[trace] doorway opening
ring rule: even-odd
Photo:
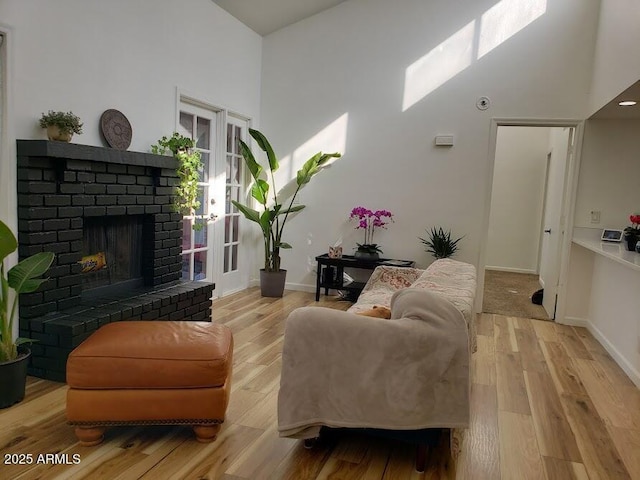
[[[483,268],[479,280],[479,293],[483,312],[553,321],[557,315],[557,302],[562,289],[563,267],[566,263],[565,245],[572,235],[565,234],[572,201],[574,162],[578,122],[493,121],[492,154],[493,166],[490,199],[487,213]],[[538,301],[542,288],[544,293],[541,306]]]

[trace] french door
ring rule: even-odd
[[[249,257],[243,250],[241,231],[243,224],[240,219],[240,212],[232,205],[231,200],[241,200],[245,185],[244,164],[240,153],[238,139],[246,140],[248,121],[221,110],[209,109],[182,101],[180,105],[178,132],[195,140],[196,148],[200,151],[203,165],[200,177],[200,205],[195,215],[183,217],[182,276],[183,280],[204,280],[217,283],[213,295],[217,297],[246,288],[249,282],[245,259]]]

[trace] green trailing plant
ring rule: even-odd
[[[34,292],[46,279],[39,278],[48,270],[54,258],[54,254],[50,252],[40,252],[19,262],[5,273],[4,259],[15,251],[18,245],[14,235],[5,223],[0,220],[0,363],[17,359],[17,347],[32,340],[24,338],[18,338],[14,339],[13,334],[15,317],[17,310],[18,298],[19,294]],[[14,299],[10,299],[10,289],[15,291]]]
[[[268,272],[275,272],[280,271],[280,249],[291,249],[291,245],[283,241],[283,231],[290,214],[298,212],[305,208],[305,205],[293,205],[298,192],[325,166],[330,159],[342,157],[340,153],[333,153],[327,154],[319,152],[306,161],[296,175],[296,188],[287,206],[282,203],[283,192],[276,191],[274,173],[279,169],[279,163],[272,147],[265,136],[257,130],[249,129],[250,134],[262,151],[266,153],[273,190],[272,199],[269,198],[270,185],[263,177],[264,169],[256,160],[248,145],[239,139],[240,149],[246,165],[253,178],[250,188],[251,195],[261,206],[261,210],[256,210],[248,206],[232,200],[233,204],[240,210],[247,219],[256,223],[260,226],[263,236],[265,260],[264,270]]]
[[[433,227],[429,230],[427,230],[428,238],[419,238],[426,247],[425,251],[433,255],[437,259],[452,257],[458,249],[458,243],[463,237],[458,238],[454,240],[452,239],[450,230],[444,231],[442,227],[437,228]]]
[[[66,134],[82,134],[83,123],[81,123],[80,118],[71,112],[59,112],[49,110],[47,114],[42,113],[42,116],[39,122],[40,128],[46,128],[50,126],[57,126],[61,133]]]
[[[200,188],[198,184],[200,181],[200,172],[203,168],[203,164],[201,158],[201,154],[195,147],[195,140],[175,132],[171,137],[163,136],[156,145],[151,145],[151,151],[155,154],[164,155],[170,152],[179,162],[179,166],[177,172],[180,182],[176,189],[176,194],[174,198],[174,205],[176,210],[184,215],[195,215],[196,210],[202,205],[199,199]],[[194,230],[200,230],[205,226],[202,221],[199,222],[194,220],[193,227]]]

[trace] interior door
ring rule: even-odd
[[[565,221],[564,214],[564,209],[567,181],[567,166],[570,162],[574,149],[575,128],[552,128],[551,133],[551,148],[543,222],[543,229],[540,268],[540,284],[544,289],[543,306],[549,318],[554,319],[556,306],[560,264],[560,250],[564,236]]]
[[[196,148],[200,151],[203,168],[200,173],[199,192],[200,207],[196,210],[195,215],[188,215],[183,217],[183,233],[182,256],[183,261],[182,280],[203,280],[211,282],[215,281],[214,249],[213,244],[215,221],[214,206],[216,201],[214,184],[215,160],[215,145],[217,117],[215,112],[184,102],[180,106],[178,132],[195,140]]]

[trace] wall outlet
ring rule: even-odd
[[[593,224],[599,224],[600,222],[601,212],[599,211],[594,210],[590,212],[590,222]]]

